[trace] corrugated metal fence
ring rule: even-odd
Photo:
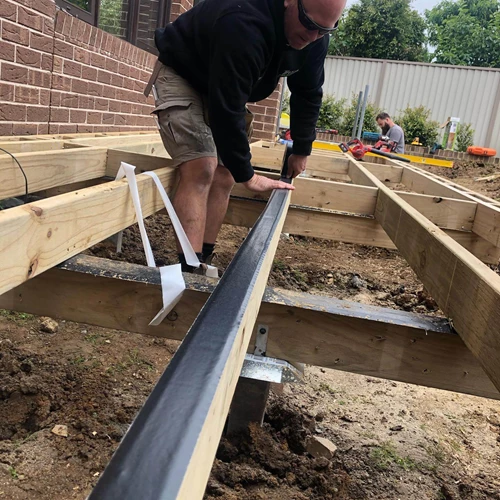
[[[449,116],[459,116],[462,122],[471,123],[475,130],[474,143],[481,146],[492,147],[500,151],[500,69],[481,68],[417,63],[400,61],[334,57],[328,56],[325,62],[325,78],[324,93],[340,98],[350,99],[352,95],[364,89],[366,84],[370,85],[369,100],[393,116],[408,106],[414,107],[423,105],[431,110],[433,119],[442,124]]]

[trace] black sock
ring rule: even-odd
[[[207,258],[208,257],[213,254],[215,246],[215,243],[205,243],[204,241],[202,249],[202,262],[205,262]]]
[[[178,253],[178,258],[181,265],[181,268],[182,272],[193,272],[194,268],[194,267],[187,264],[185,257],[183,253]],[[197,252],[196,254],[201,263],[202,261],[203,263],[202,257],[202,253]]]

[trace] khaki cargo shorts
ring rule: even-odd
[[[155,103],[156,109],[152,112],[157,114],[162,140],[167,151],[173,160],[175,167],[185,162],[204,157],[218,157],[217,151],[209,124],[207,104],[202,95],[170,67],[162,65],[154,85],[158,94]],[[246,107],[246,129],[249,140],[253,129],[253,115]],[[223,163],[219,159],[219,164]]]

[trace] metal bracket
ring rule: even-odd
[[[255,344],[254,355],[262,356],[266,355],[269,327],[266,325],[259,324],[257,327],[256,342]]]
[[[268,382],[281,383],[292,383],[301,382],[303,378],[303,372],[286,361],[274,358],[246,354],[242,370],[240,376],[246,378]]]

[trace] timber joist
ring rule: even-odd
[[[225,223],[253,228],[220,282],[187,277],[187,289],[172,315],[156,328],[147,324],[162,303],[159,270],[82,256],[81,252],[137,222],[126,179],[113,180],[122,161],[135,165],[143,213],[145,218],[163,209],[163,203],[147,171],[154,169],[169,194],[175,193],[177,175],[157,133],[90,134],[0,138],[0,146],[16,156],[28,181],[13,158],[0,152],[0,201],[29,194],[31,202],[0,210],[0,307],[92,323],[100,326],[185,340],[133,424],[90,498],[201,498],[246,351],[253,350],[256,320],[269,326],[268,355],[288,360],[500,399],[500,277],[487,266],[500,260],[500,206],[497,202],[411,165],[375,157],[364,163],[338,152],[314,151],[309,160],[307,176],[294,179],[294,193],[279,191],[270,196],[251,194],[240,185],[234,187]],[[281,232],[399,250],[447,317],[435,318],[265,288]],[[253,167],[264,175],[278,179],[284,160],[285,147],[261,142],[252,145]],[[220,315],[221,304],[228,306]]]

